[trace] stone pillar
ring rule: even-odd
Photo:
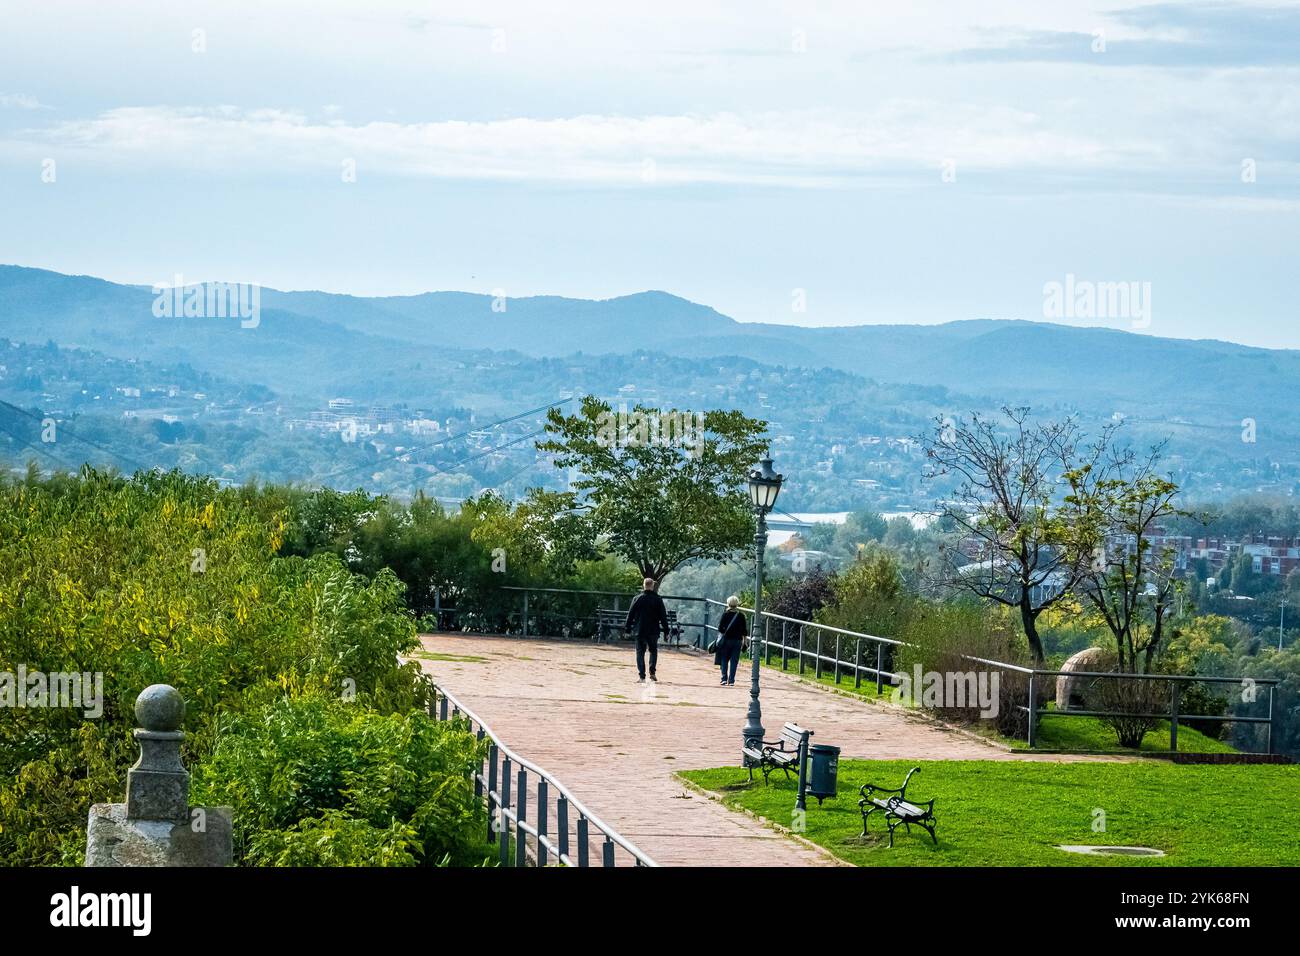
[[[179,693],[169,685],[155,684],[142,691],[135,702],[135,715],[140,726],[133,734],[140,747],[140,757],[128,773],[126,803],[93,805],[89,814],[86,867],[149,866],[227,866],[232,864],[232,810],[227,807],[189,807],[189,776],[180,759],[180,746],[185,734],[179,730],[184,714],[184,703]]]

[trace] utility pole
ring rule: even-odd
[[[1283,637],[1284,631],[1285,609],[1288,603],[1286,597],[1282,596],[1280,603],[1279,640],[1278,645],[1279,652],[1283,649]]]

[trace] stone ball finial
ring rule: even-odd
[[[147,687],[139,694],[136,700],[134,710],[138,725],[145,730],[157,732],[169,732],[178,730],[184,717],[185,707],[183,698],[174,687],[164,684],[155,684]]]

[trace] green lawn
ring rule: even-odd
[[[820,805],[810,798],[803,836],[855,865],[1038,866],[1157,866],[1300,865],[1300,765],[1175,765],[1160,761],[1068,763],[1017,761],[843,761],[839,765],[839,796]],[[894,849],[888,849],[879,813],[872,816],[867,841],[860,840],[862,821],[857,805],[859,786],[868,781],[897,788],[911,766],[920,766],[908,789],[911,800],[936,798],[938,846],[918,828],[897,830]],[[737,767],[684,772],[680,776],[704,788],[721,793],[725,804],[744,808],[793,829],[794,783],[747,784],[747,772]],[[1143,846],[1164,850],[1163,858],[1089,857],[1057,850],[1055,844]],[[1094,821],[1102,820],[1104,815],[1105,832],[1094,832]]]
[[[861,688],[854,688],[854,675],[848,667],[841,670],[840,683],[836,684],[834,678],[833,667],[825,665],[822,677],[818,679],[812,666],[806,664],[806,672],[799,676],[797,662],[793,656],[787,662],[786,673],[806,681],[820,684],[863,697],[888,700],[894,688],[887,683],[883,685],[882,693],[877,695],[874,677],[863,673]],[[779,656],[774,654],[773,663],[763,665],[765,669],[770,668],[777,671],[781,670]],[[749,660],[747,656],[742,662],[742,669],[749,667]],[[741,675],[738,669],[738,681]]]
[[[1121,751],[1115,733],[1097,718],[1053,716],[1050,712],[1040,719],[1037,749],[1072,751]],[[1210,738],[1180,722],[1178,737],[1179,752],[1194,753],[1236,753],[1236,749],[1224,742]],[[1170,748],[1169,721],[1163,721],[1144,738],[1140,750],[1144,752],[1167,752]],[[1006,739],[1005,743],[1014,748],[1023,749],[1028,746],[1026,741]]]

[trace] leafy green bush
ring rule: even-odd
[[[481,746],[468,731],[436,721],[419,711],[384,715],[330,698],[283,699],[258,712],[230,717],[223,726],[215,752],[195,773],[191,789],[196,803],[234,807],[236,860],[269,865],[411,865],[450,858],[456,865],[475,861],[482,810],[474,795],[470,771],[481,762]]]
[[[379,828],[367,821],[352,817],[340,810],[329,810],[316,817],[304,818],[285,830],[262,831],[254,836],[247,861],[253,865],[302,867],[349,866],[416,866],[419,837],[411,826],[396,821],[386,828]]]

